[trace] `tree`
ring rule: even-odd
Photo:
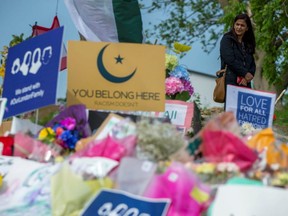
[[[152,30],[146,32],[146,38],[156,37],[166,45],[169,46],[176,41],[183,43],[190,44],[197,40],[201,41],[204,51],[209,52],[213,49],[224,32],[230,30],[235,15],[241,13],[248,13],[252,20],[257,44],[255,57],[257,69],[254,81],[256,89],[274,91],[278,94],[288,87],[288,0],[202,0],[152,0],[148,5],[147,0],[139,0],[144,10],[146,10],[150,13],[154,11],[165,10],[165,18],[160,23],[154,24]]]

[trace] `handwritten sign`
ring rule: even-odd
[[[288,191],[284,189],[268,187],[264,187],[245,185],[227,185],[219,187],[214,203],[213,210],[211,216],[275,216],[282,216],[287,215],[288,209],[287,201],[288,199]]]
[[[156,113],[156,117],[164,118],[168,118],[171,122],[174,125],[187,128],[191,127],[192,119],[193,118],[194,104],[192,103],[182,101],[174,100],[166,100],[165,105],[165,112]]]
[[[41,35],[30,39],[8,49],[9,54],[7,60],[3,89],[3,97],[7,98],[7,104],[4,115],[4,119],[9,117],[52,104],[55,104],[56,100],[57,82],[58,78],[59,64],[61,53],[63,33],[63,27],[61,27]]]
[[[122,191],[116,190],[102,189],[92,200],[81,213],[82,216],[90,216],[95,215],[104,216],[108,215],[127,216],[161,216],[165,216],[170,203],[169,199],[152,199],[138,196]]]
[[[256,128],[261,128],[263,129],[272,126],[275,99],[276,95],[273,93],[266,92],[253,90],[252,89],[228,85],[227,88],[226,111],[232,111],[235,115],[239,124],[241,125],[246,122],[250,123]]]

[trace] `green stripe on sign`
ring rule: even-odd
[[[140,10],[138,2],[138,0],[113,0],[113,7],[116,24],[118,35],[119,42],[143,43],[142,24],[142,19]]]

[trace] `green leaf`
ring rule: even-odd
[[[190,98],[189,92],[188,91],[184,91],[182,92],[177,94],[175,98],[177,100],[185,101],[185,102],[189,100]]]

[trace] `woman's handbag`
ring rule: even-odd
[[[226,65],[225,69],[220,70],[216,72],[216,75],[217,77],[215,81],[216,81],[216,85],[213,92],[213,100],[216,102],[220,103],[224,103],[225,101],[225,78],[227,66]]]

